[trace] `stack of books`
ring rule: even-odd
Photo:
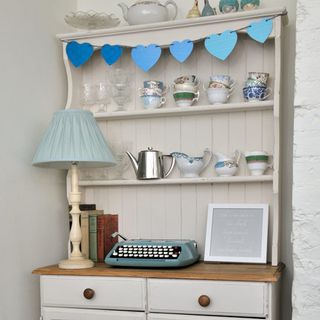
[[[96,205],[92,204],[81,204],[80,207],[81,212],[80,221],[82,235],[81,246],[81,252],[85,258],[90,259],[95,262],[103,262],[106,256],[113,247],[117,242],[117,237],[113,238],[111,235],[116,232],[118,232],[118,214],[104,214],[104,210],[96,210]]]

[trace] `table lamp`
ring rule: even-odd
[[[51,122],[36,152],[32,162],[33,165],[45,167],[50,167],[62,169],[71,169],[71,191],[69,197],[69,201],[72,208],[70,212],[72,219],[72,226],[70,232],[70,240],[72,244],[72,250],[69,259],[60,262],[59,267],[63,269],[80,269],[93,267],[94,263],[90,260],[84,258],[81,252],[80,247],[81,237],[80,216],[81,212],[79,208],[81,197],[78,185],[78,167],[102,167],[115,165],[115,159],[102,134],[91,112],[78,109],[65,109],[55,113]]]

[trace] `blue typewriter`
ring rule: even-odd
[[[141,267],[148,267],[163,268],[174,267],[176,268],[190,265],[198,261],[200,256],[197,250],[197,243],[193,240],[147,240],[139,239],[137,240],[129,240],[118,242],[108,254],[105,259],[105,263],[112,266]]]

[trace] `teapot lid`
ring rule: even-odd
[[[160,152],[158,150],[154,150],[153,147],[147,147],[147,149],[145,150],[140,151],[142,152]]]
[[[143,4],[143,5],[156,4],[160,5],[160,2],[157,0],[137,0],[132,6]]]

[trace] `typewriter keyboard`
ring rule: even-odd
[[[123,246],[118,246],[111,256],[112,258],[116,258],[121,259],[121,258],[140,259],[177,259],[181,252],[181,246],[177,246],[155,245],[121,245]]]

